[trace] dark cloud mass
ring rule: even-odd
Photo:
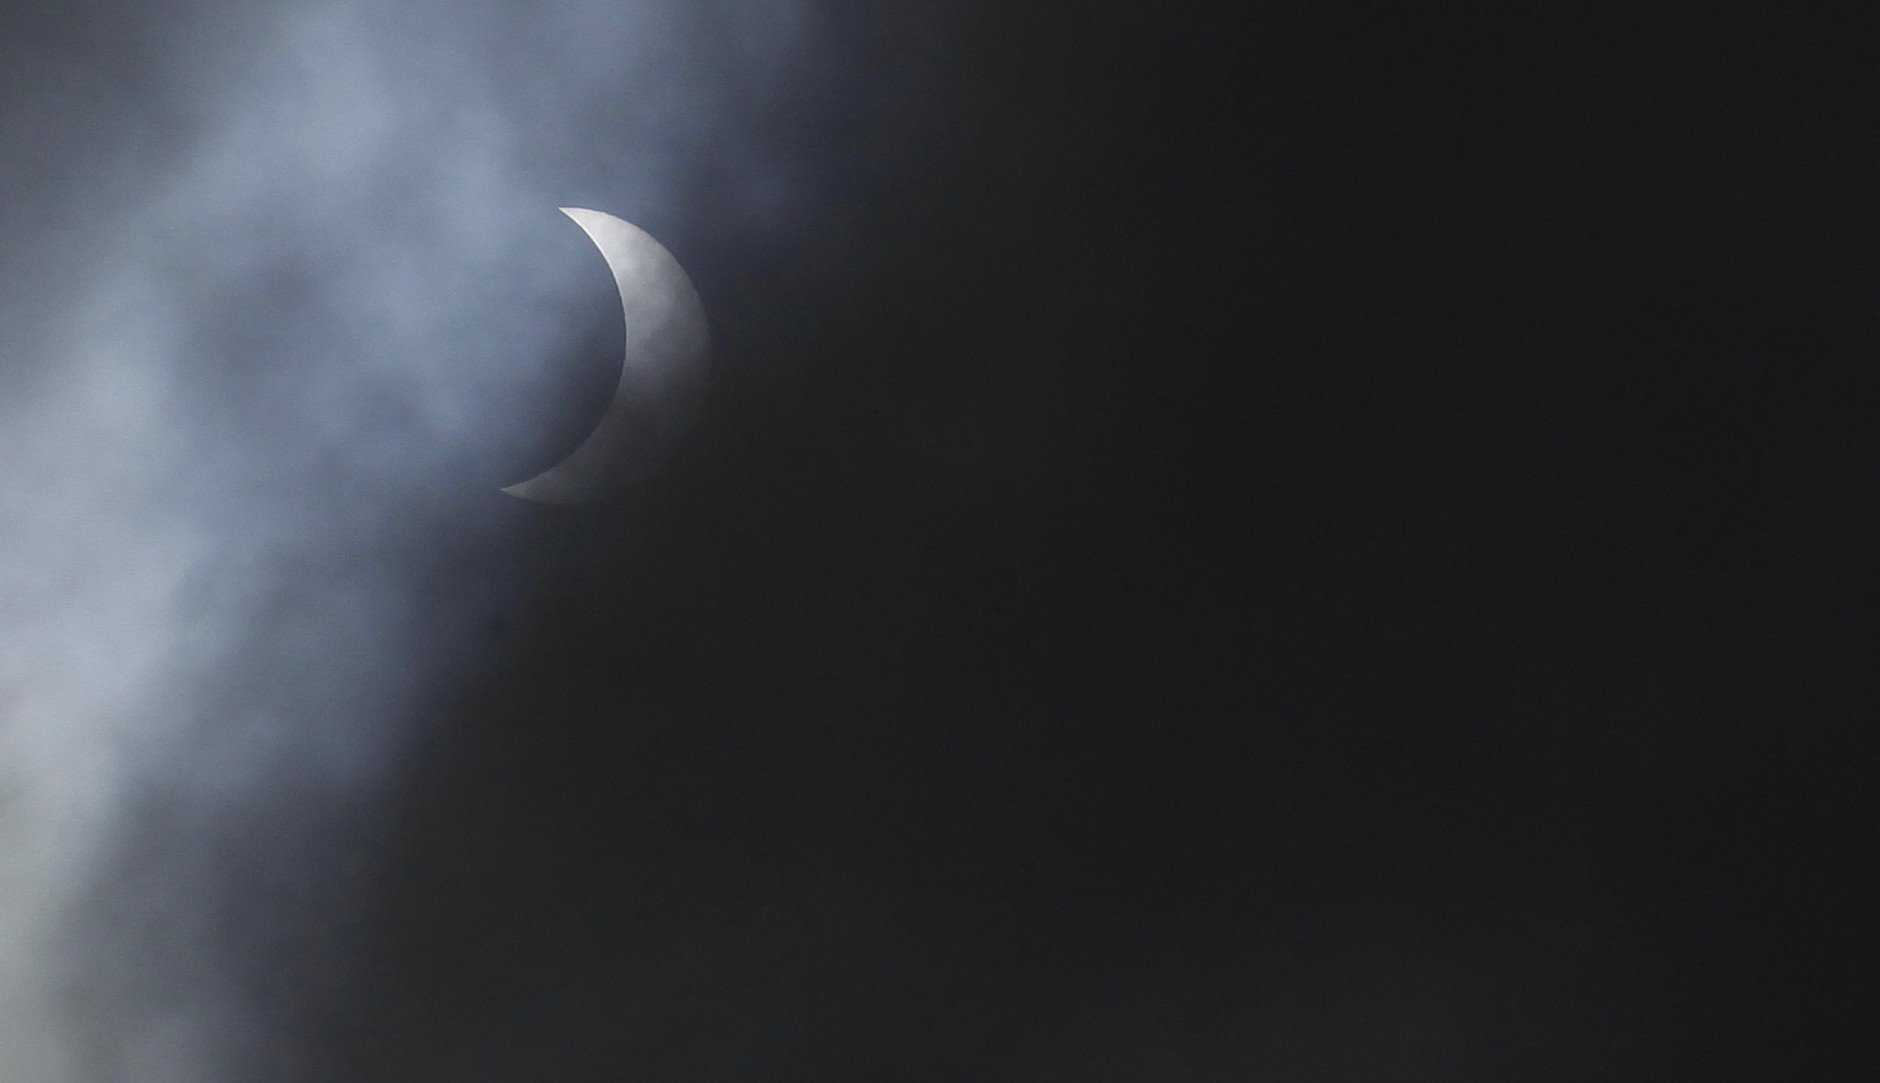
[[[1416,19],[1322,9],[780,0],[10,4],[0,15],[0,1083],[817,1079],[1236,1080],[1829,1078],[1862,1036],[1865,978],[1856,928],[1868,701],[1855,694],[1875,597],[1871,402],[1874,132],[1836,40],[1742,18],[1430,11]],[[606,268],[558,206],[604,209],[648,229],[686,265],[713,323],[712,379],[698,420],[650,477],[612,504],[548,509],[501,495],[578,444],[610,395],[623,336]]]

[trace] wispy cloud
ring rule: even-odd
[[[362,1],[213,11],[201,4],[158,21],[87,25],[13,77],[2,155],[10,160],[0,307],[0,781],[0,1078],[43,1082],[238,1078],[269,1037],[211,932],[222,897],[219,824],[290,780],[308,831],[382,784],[424,693],[464,660],[509,572],[495,486],[514,477],[555,377],[546,365],[575,335],[558,300],[600,268],[555,207],[584,200],[639,221],[677,215],[688,160],[727,133],[806,45],[801,9],[785,3],[376,4]],[[566,229],[567,245],[543,244],[545,220]]]

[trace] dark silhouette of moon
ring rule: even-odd
[[[509,495],[545,504],[577,504],[602,498],[644,475],[690,421],[702,392],[709,351],[709,334],[701,300],[687,275],[669,251],[643,230],[610,214],[579,208],[561,208],[594,242],[615,277],[625,320],[625,347],[620,379],[607,410],[584,442],[560,462],[533,478],[502,489]]]

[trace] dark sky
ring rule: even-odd
[[[424,5],[358,4],[408,86],[479,86],[541,206],[520,208],[481,276],[496,302],[427,301],[471,344],[536,319],[553,350],[411,381],[361,362],[302,418],[336,356],[375,356],[378,323],[349,323],[320,276],[391,249],[348,249],[183,291],[205,348],[177,352],[191,448],[226,464],[179,499],[255,564],[236,639],[192,673],[176,762],[210,760],[237,705],[280,702],[283,731],[235,791],[137,783],[71,911],[105,938],[74,998],[80,1080],[159,1080],[145,1032],[169,991],[210,970],[231,1024],[208,1024],[196,1078],[236,1081],[1826,1079],[1861,1043],[1874,1000],[1857,870],[1871,855],[1864,735],[1875,601],[1876,119],[1849,35],[1754,17],[1532,7],[1411,12],[1158,5],[804,3],[779,47],[758,4],[702,2],[577,65],[530,37],[536,5],[472,5],[485,30],[440,47]],[[1,23],[18,66],[1,81],[10,149],[63,116],[127,117],[0,169],[0,229],[13,305],[48,305],[75,276],[84,214],[59,178],[136,195],[150,163],[207,161],[224,96],[258,78],[232,14],[195,4],[170,31],[66,7]],[[555,204],[610,209],[659,235],[693,276],[713,324],[713,378],[699,421],[656,475],[608,505],[541,508],[496,493],[572,448],[602,407],[619,347],[607,277]],[[483,443],[426,453],[430,482],[324,450],[395,430],[434,401],[477,419],[546,402]],[[408,221],[480,204],[411,201],[435,154],[340,204],[423,252],[454,249]],[[395,618],[321,623],[330,582],[402,598]],[[366,783],[308,782],[307,748],[360,747]],[[268,494],[267,530],[231,527],[222,485]],[[583,269],[502,284],[507,251]],[[354,533],[330,524],[360,506],[384,516]]]

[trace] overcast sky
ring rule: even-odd
[[[1253,7],[1246,37],[1202,12],[1111,6],[623,0],[538,3],[264,2],[8,6],[0,32],[0,1079],[25,1083],[581,1079],[1356,1079],[1812,1077],[1858,1026],[1850,929],[1865,701],[1850,691],[1874,597],[1875,477],[1862,404],[1873,389],[1872,111],[1825,36],[1744,21],[1476,15],[1420,19]],[[700,417],[652,477],[610,504],[544,509],[499,493],[565,455],[599,416],[619,367],[619,306],[604,264],[558,206],[615,213],[664,242],[699,286],[716,348]]]

